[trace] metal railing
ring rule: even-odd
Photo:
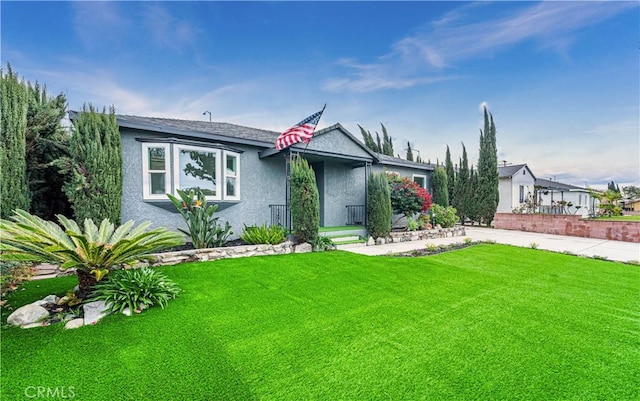
[[[283,227],[289,231],[291,230],[291,218],[290,211],[286,205],[269,205],[271,218],[271,225],[279,225]]]
[[[347,221],[346,225],[366,225],[366,210],[365,205],[347,205]]]

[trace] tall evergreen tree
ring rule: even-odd
[[[319,212],[319,195],[314,171],[305,158],[298,156],[293,159],[291,163],[290,183],[291,187],[291,216],[294,234],[300,241],[313,243],[318,238],[320,217]]]
[[[454,166],[452,162],[450,150],[448,144],[446,148],[445,169],[447,177],[448,190],[449,196],[448,196],[450,204],[454,204],[454,199],[455,177],[456,179]]]
[[[381,123],[383,134],[383,138],[382,151],[383,155],[394,156],[394,152],[392,140],[391,136],[389,136],[386,127]]]
[[[392,216],[392,208],[389,183],[385,172],[378,173],[370,172],[367,190],[367,229],[370,235],[375,238],[387,236],[391,230]]]
[[[370,132],[365,130],[364,128],[359,125],[358,125],[366,147],[372,151],[378,153],[380,153],[380,149],[378,145],[374,140]],[[378,138],[378,144],[380,141],[379,136]]]
[[[484,109],[484,131],[480,131],[480,148],[478,164],[478,214],[482,222],[487,225],[491,223],[496,212],[499,199],[499,194],[498,189],[499,181],[497,163],[496,130],[492,115],[488,111],[486,107]]]
[[[434,203],[439,205],[445,207],[449,206],[449,195],[447,179],[447,175],[445,169],[441,167],[436,167],[432,176],[433,200]]]
[[[102,113],[98,112],[92,105],[85,105],[73,120],[73,132],[70,142],[70,156],[65,163],[66,170],[71,176],[64,189],[71,203],[76,221],[82,221],[86,218],[100,221],[106,218],[119,225],[121,218],[122,176],[122,158],[121,141],[114,107],[111,107],[108,114],[104,108]]]
[[[409,140],[407,143],[407,147],[406,160],[411,161],[413,161],[413,154],[411,146]]]
[[[0,101],[1,105],[0,140],[0,191],[1,195],[0,210],[0,218],[6,218],[12,215],[15,209],[29,210],[30,200],[26,167],[26,142],[25,138],[27,121],[28,99],[27,87],[12,70],[10,65],[7,65],[7,71],[5,75],[0,68]]]
[[[455,181],[454,196],[452,205],[456,208],[463,224],[468,216],[469,205],[471,201],[470,197],[469,188],[470,174],[466,149],[466,147],[462,143],[463,150],[462,157],[460,161],[460,167]]]
[[[480,218],[479,213],[479,209],[478,205],[480,201],[478,195],[478,176],[474,169],[473,164],[470,169],[469,192],[469,202],[467,211],[469,219],[473,222],[479,222]]]
[[[46,220],[53,220],[56,214],[60,214],[70,217],[72,213],[69,202],[62,189],[64,185],[65,178],[54,165],[61,158],[68,157],[69,133],[60,124],[65,114],[66,98],[62,93],[54,97],[49,97],[45,87],[41,87],[36,81],[35,85],[28,84],[29,102],[27,116],[26,139],[26,160],[29,186],[32,196],[30,209],[32,213]]]

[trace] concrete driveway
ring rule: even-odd
[[[568,251],[574,254],[592,257],[596,256],[618,261],[640,261],[640,244],[629,242],[575,237],[518,231],[476,227],[466,227],[466,235],[461,237],[454,237],[415,241],[372,246],[361,244],[339,245],[338,249],[365,255],[384,255],[390,253],[405,252],[424,248],[428,244],[440,245],[464,242],[466,237],[474,241],[494,241],[501,244],[508,244],[523,247],[532,247],[532,244],[537,244],[537,249],[541,249],[560,252]]]

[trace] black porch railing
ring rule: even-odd
[[[286,205],[269,205],[271,217],[271,225],[279,225],[289,231],[291,230],[291,220],[290,211]]]
[[[366,225],[365,215],[366,217],[366,210],[365,205],[347,205],[347,221],[346,225]]]

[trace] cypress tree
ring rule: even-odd
[[[469,193],[469,197],[470,201],[468,205],[468,211],[467,209],[469,219],[473,222],[479,222],[479,210],[478,205],[480,201],[478,195],[478,176],[474,169],[473,164],[470,169]]]
[[[302,242],[314,243],[318,237],[320,216],[319,215],[319,195],[314,171],[305,158],[298,156],[291,160],[290,180],[291,192],[290,206],[293,229],[295,236]]]
[[[61,214],[71,218],[72,213],[70,204],[62,189],[64,185],[65,178],[55,165],[61,158],[68,157],[69,134],[60,124],[65,114],[66,104],[66,98],[62,93],[55,97],[49,97],[45,87],[41,87],[36,81],[35,85],[28,84],[29,100],[26,133],[26,159],[29,188],[32,196],[30,210],[34,214],[46,220],[53,220],[56,214]]]
[[[433,198],[433,202],[441,206],[445,207],[449,206],[449,194],[447,180],[447,174],[444,168],[440,167],[436,167],[432,176]]]
[[[496,131],[493,117],[485,107],[484,110],[484,131],[480,130],[480,148],[478,164],[478,214],[482,223],[489,225],[493,219],[495,213],[497,209],[499,194],[498,190],[499,181],[497,165]]]
[[[409,140],[407,143],[408,149],[407,147],[406,160],[411,161],[413,161],[413,154],[411,146]]]
[[[452,162],[450,150],[448,144],[446,148],[445,169],[447,177],[448,193],[449,204],[452,205],[454,204],[454,199],[455,177],[456,179],[454,166]]]
[[[383,145],[382,145],[380,136],[378,132],[376,130],[376,138],[378,153],[380,153],[384,154],[383,149]]]
[[[73,132],[70,142],[70,155],[65,164],[66,170],[71,176],[64,189],[72,205],[75,219],[80,222],[87,218],[97,221],[108,219],[118,225],[121,219],[122,175],[122,158],[121,141],[115,114],[115,108],[111,107],[108,114],[104,108],[101,114],[91,105],[85,105],[73,121]]]
[[[392,207],[391,202],[390,189],[387,177],[385,173],[376,173],[370,172],[367,193],[367,229],[370,235],[375,238],[381,237],[385,237],[391,232],[392,214]]]
[[[26,142],[25,138],[27,121],[28,95],[27,87],[12,70],[10,65],[7,65],[7,71],[5,75],[0,68],[0,87],[1,119],[0,128],[0,187],[1,198],[0,207],[0,217],[6,218],[12,215],[15,209],[29,210],[30,200],[26,167]]]
[[[468,215],[469,205],[471,201],[469,198],[469,181],[470,177],[466,147],[462,144],[463,148],[462,159],[461,157],[459,171],[455,181],[454,196],[454,203],[451,204],[457,209],[457,211],[463,225]]]
[[[382,153],[389,156],[394,156],[394,151],[393,146],[392,139],[388,134],[386,127],[381,123],[383,134],[383,138]]]
[[[372,151],[380,154],[380,150],[378,146],[374,140],[370,132],[366,131],[364,128],[359,125],[358,125],[366,147]],[[379,139],[378,137],[378,141],[379,143]]]

